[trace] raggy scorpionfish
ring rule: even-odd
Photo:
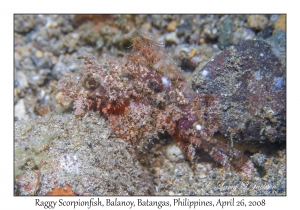
[[[196,93],[191,90],[182,73],[175,65],[171,63],[162,46],[156,43],[150,38],[138,37],[133,40],[132,52],[126,56],[123,61],[113,61],[102,64],[98,64],[88,56],[80,56],[84,61],[84,68],[79,75],[68,75],[59,80],[58,87],[64,94],[74,99],[75,116],[83,116],[89,109],[104,115],[117,135],[129,144],[133,145],[140,149],[146,145],[153,139],[158,138],[158,134],[166,132],[174,139],[187,157],[192,161],[197,150],[201,149],[207,153],[216,161],[224,166],[234,169],[245,174],[251,174],[254,170],[253,164],[248,157],[236,149],[214,138],[214,133],[218,130],[219,124],[218,101],[213,95]]]

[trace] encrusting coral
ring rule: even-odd
[[[166,132],[173,137],[181,149],[190,160],[194,159],[197,149],[201,149],[208,153],[213,159],[224,166],[232,168],[245,174],[250,174],[254,169],[252,162],[243,153],[213,137],[219,126],[219,102],[213,95],[193,93],[180,70],[173,64],[165,53],[163,47],[147,37],[138,37],[133,40],[132,52],[121,61],[115,61],[99,64],[88,56],[78,57],[84,60],[84,67],[80,75],[67,75],[60,79],[58,87],[64,94],[74,99],[75,116],[83,116],[89,109],[105,115],[116,134],[126,142],[141,150],[146,147],[153,139],[158,138],[160,133]]]

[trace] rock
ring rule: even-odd
[[[23,89],[28,87],[28,81],[26,75],[21,71],[17,71],[16,75],[17,87],[18,88]]]
[[[201,58],[199,57],[194,57],[190,59],[191,64],[189,65],[193,68],[194,66],[194,68],[198,66],[198,64],[201,62]]]
[[[14,15],[14,30],[19,33],[24,33],[24,34],[29,32],[32,30],[33,30],[40,25],[44,24],[45,22],[43,17],[35,15]]]
[[[274,25],[274,24],[278,19],[279,15],[277,14],[272,14],[270,17],[270,24],[273,25]]]
[[[259,32],[257,36],[263,38],[263,39],[267,39],[267,38],[271,37],[274,29],[272,26],[268,26],[266,27],[261,31]]]
[[[56,110],[57,111],[61,113],[71,108],[73,104],[73,102],[74,100],[68,97],[63,95],[62,92],[60,92],[56,94],[55,99],[55,105],[54,103]]]
[[[226,18],[223,22],[222,25],[219,38],[218,39],[220,46],[225,47],[230,45],[231,43],[232,45],[232,37],[233,29],[232,20],[230,18]]]
[[[44,56],[43,56],[42,52],[37,51],[35,54],[36,55],[31,57],[31,58],[34,64],[37,68],[46,68],[50,69],[53,65],[50,57]]]
[[[16,104],[14,108],[14,116],[19,120],[26,120],[28,118],[25,105],[24,99],[20,99]]]
[[[263,163],[266,162],[266,155],[264,154],[258,153],[256,154],[251,157],[253,162],[254,163],[258,165],[259,166],[263,166]]]
[[[286,15],[280,15],[274,25],[274,28],[277,29],[281,30],[286,31]]]
[[[169,144],[166,151],[166,155],[170,161],[178,162],[184,160],[184,155],[181,150],[174,141],[173,143]]]
[[[169,191],[169,195],[172,196],[176,195],[175,194],[173,191]]]
[[[171,32],[174,31],[175,31],[176,27],[177,29],[177,24],[175,20],[174,20],[170,22],[167,27],[167,30]]]
[[[204,44],[205,43],[205,39],[204,38],[200,38],[199,40],[199,44]]]
[[[206,175],[204,174],[200,174],[199,178],[202,179],[206,178]]]
[[[47,77],[51,72],[51,70],[49,69],[40,69],[38,73],[39,74],[35,74],[31,73],[33,74],[29,79],[29,83],[33,85],[34,86],[40,86],[44,84]]]
[[[243,40],[250,40],[255,38],[255,33],[250,29],[245,28],[241,27],[242,28],[238,28],[233,34],[232,42],[235,43],[236,43]]]
[[[147,30],[145,31],[150,31],[151,29],[152,28],[150,23],[144,23],[141,27],[141,28]]]
[[[214,179],[216,178],[216,173],[213,171],[211,171],[210,174],[211,178]]]
[[[229,142],[250,143],[262,143],[267,141],[272,142],[279,141],[277,142],[286,141],[286,73],[285,60],[281,57],[285,55],[284,48],[275,47],[264,41],[249,40],[240,42],[237,44],[227,48],[221,53],[216,56],[200,70],[198,74],[192,80],[194,87],[198,93],[206,93],[214,95],[218,100],[220,104],[220,113],[221,125],[219,130],[223,136],[225,136]],[[274,43],[278,39],[273,39]]]
[[[249,23],[250,28],[252,28],[256,30],[260,30],[266,27],[268,23],[268,19],[263,15],[250,15],[247,19],[248,25]]]
[[[266,40],[273,46],[272,50],[274,54],[280,58],[284,55],[286,46],[286,33],[284,31],[280,30],[275,30],[274,34]],[[281,54],[280,52],[281,50]]]
[[[196,54],[197,53],[197,49],[193,48],[195,49],[192,49],[189,53],[189,57],[190,59],[194,57]]]
[[[173,32],[166,34],[165,39],[165,41],[171,44],[179,44],[180,40],[178,38],[176,34],[176,32]]]
[[[38,49],[35,53],[35,55],[37,58],[41,58],[43,55],[43,53],[39,50]]]

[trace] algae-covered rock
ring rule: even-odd
[[[286,137],[286,84],[285,49],[270,44],[265,41],[257,40],[249,40],[237,43],[237,44],[227,48],[204,66],[198,73],[192,81],[195,89],[200,93],[207,93],[212,94],[219,100],[221,117],[220,116],[221,125],[219,131],[223,135],[231,142],[251,143],[256,142],[278,142],[285,141]]]

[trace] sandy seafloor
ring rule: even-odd
[[[286,196],[286,150],[285,143],[271,145],[268,150],[263,146],[256,146],[254,151],[249,147],[251,159],[255,163],[257,172],[248,177],[243,176],[237,172],[221,166],[205,154],[198,154],[195,162],[188,161],[171,138],[157,139],[147,153],[138,154],[122,140],[117,138],[104,118],[98,114],[90,112],[82,118],[75,118],[71,100],[64,99],[56,87],[59,78],[66,74],[78,73],[83,62],[76,57],[90,54],[100,62],[123,58],[130,50],[133,38],[141,34],[151,34],[154,40],[164,43],[166,51],[183,72],[191,78],[212,58],[225,48],[242,40],[253,39],[267,39],[278,30],[285,31],[285,22],[282,15],[259,15],[252,17],[247,15],[101,15],[14,15],[14,22],[14,128],[14,166],[14,195],[58,195],[62,194],[71,195],[277,195]]]

